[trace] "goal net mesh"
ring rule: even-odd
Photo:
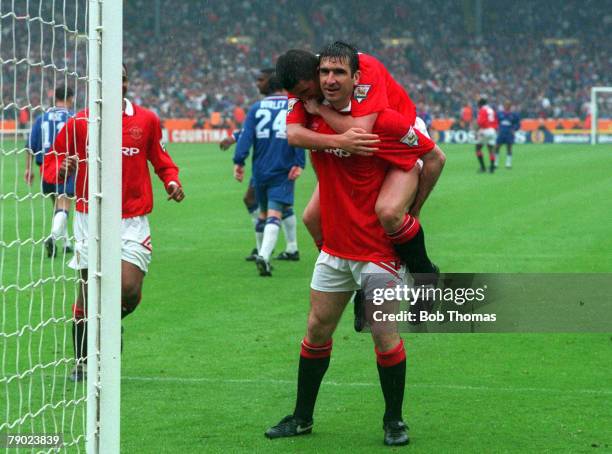
[[[87,391],[85,381],[74,383],[69,378],[75,363],[72,338],[72,309],[81,281],[78,273],[68,266],[72,255],[64,248],[72,243],[71,227],[75,201],[72,197],[68,226],[68,236],[55,243],[55,257],[48,257],[46,243],[50,238],[55,207],[53,193],[42,193],[40,169],[32,158],[32,179],[26,177],[26,163],[35,151],[29,148],[28,137],[37,117],[55,106],[55,89],[68,86],[74,94],[72,111],[77,112],[87,106],[87,0],[0,0],[0,91],[2,95],[0,116],[0,434],[24,434],[43,433],[64,435],[61,450],[73,452],[85,451]],[[49,131],[43,131],[42,140],[48,139]],[[35,451],[54,452],[54,447]]]

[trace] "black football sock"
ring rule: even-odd
[[[402,420],[402,409],[405,385],[406,367],[406,359],[403,340],[398,345],[389,351],[382,353],[376,349],[378,372],[385,402],[385,411],[383,419],[384,422],[397,421]]]
[[[481,169],[482,170],[484,171],[486,169],[482,152],[481,150],[477,150],[476,153]]]
[[[298,374],[297,396],[295,409],[293,413],[295,417],[305,421],[312,420],[316,400],[322,380],[329,366],[332,346],[331,340],[327,343],[319,346],[310,344],[304,339],[302,342]]]
[[[401,228],[396,232],[387,235],[392,242],[395,250],[400,258],[406,265],[412,274],[429,274],[436,273],[437,270],[429,258],[426,249],[424,231],[418,220],[407,213],[404,222]]]
[[[73,321],[73,328],[72,326],[74,352],[77,363],[81,363],[87,360],[87,321],[83,318]]]

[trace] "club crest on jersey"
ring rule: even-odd
[[[410,128],[406,135],[401,138],[400,141],[401,142],[411,147],[414,147],[419,145],[418,140],[418,136],[414,130],[412,126]]]
[[[288,109],[287,107],[288,112],[292,112],[294,106],[298,100],[297,98],[289,98],[288,101]]]
[[[354,91],[353,95],[356,100],[360,103],[364,100],[365,100],[371,87],[371,85],[361,84],[359,84],[354,87]]]
[[[131,138],[135,140],[140,140],[143,136],[143,129],[137,126],[133,126],[128,130],[128,134],[129,133]]]

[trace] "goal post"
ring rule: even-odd
[[[591,100],[590,104],[591,114],[591,145],[596,145],[598,142],[598,126],[600,118],[599,99],[599,94],[608,94],[612,95],[612,87],[606,86],[597,86],[591,88]]]
[[[120,452],[120,398],[121,312],[121,253],[122,121],[122,25],[123,19],[122,0],[90,0],[89,33],[89,142],[88,161],[89,183],[89,221],[88,318],[88,345],[93,345],[96,358],[88,362],[88,379],[87,452],[92,453]]]

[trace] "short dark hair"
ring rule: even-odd
[[[276,75],[276,70],[273,68],[264,68],[260,69],[260,73],[264,75],[268,76],[268,80],[267,85],[268,93],[278,92],[283,88],[278,77]]]
[[[276,75],[283,89],[291,91],[301,80],[316,80],[317,76],[317,70],[319,62],[317,56],[307,51],[295,49],[291,49],[279,57],[276,64]]]
[[[270,92],[271,93],[281,91],[283,88],[281,83],[279,79],[276,75],[277,74],[273,74],[269,77],[268,82],[268,88]]]
[[[486,97],[482,96],[477,103],[479,107],[481,107],[487,104],[488,101]]]
[[[71,98],[75,95],[74,94],[73,90],[69,87],[68,87],[61,85],[56,88],[54,96],[55,96],[55,100],[59,101],[63,101],[67,99]]]
[[[345,62],[349,64],[351,72],[351,77],[359,68],[359,60],[358,53],[355,47],[342,41],[336,41],[331,44],[326,45],[319,54],[319,61],[325,58],[332,59],[337,59]]]

